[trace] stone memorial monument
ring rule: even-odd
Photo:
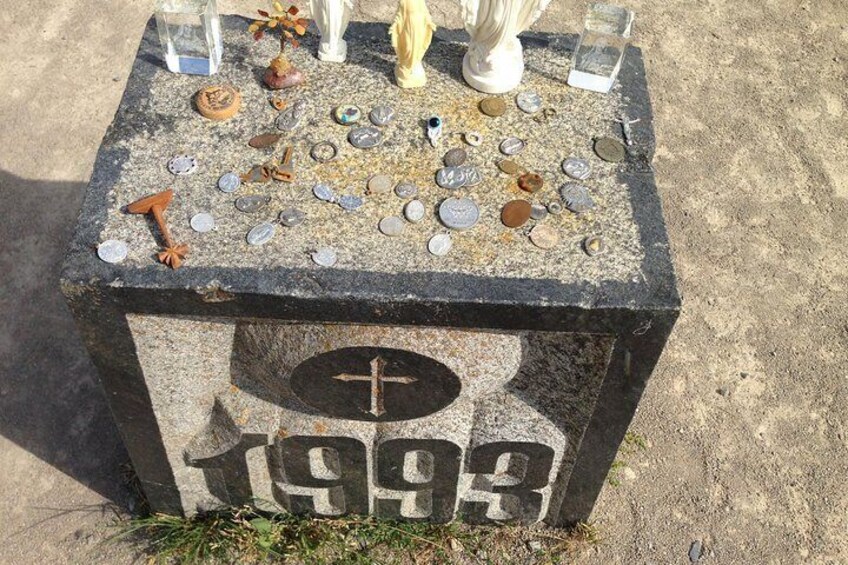
[[[350,23],[345,67],[322,73],[315,36],[289,56],[310,77],[276,110],[256,71],[275,53],[272,43],[252,43],[242,18],[223,17],[224,52],[220,74],[240,90],[241,110],[227,121],[209,121],[196,111],[191,98],[210,78],[168,73],[160,58],[154,25],[147,28],[117,115],[103,141],[63,272],[62,287],[97,368],[114,416],[153,510],[186,514],[240,503],[323,516],[366,514],[410,520],[565,524],[587,519],[649,377],[678,315],[679,300],[651,163],[654,144],[649,97],[639,50],[630,46],[615,90],[606,97],[565,86],[575,36],[529,34],[524,38],[528,63],[522,87],[533,94],[486,105],[493,117],[479,111],[480,95],[463,83],[461,32],[440,29],[424,59],[429,89],[402,91],[394,84],[394,59],[386,25]],[[161,237],[153,221],[126,212],[124,205],[171,188],[166,220],[172,236],[189,250],[177,271],[157,261]],[[592,154],[594,137],[620,135],[621,113],[640,119],[621,163],[603,161]],[[435,113],[445,128],[438,148],[429,145],[422,122]],[[509,216],[510,228],[501,221],[504,204],[524,198],[534,201]],[[503,163],[504,151],[525,169],[540,172],[516,184],[517,167]],[[272,170],[256,165],[282,153]],[[573,190],[564,171],[587,186]]]

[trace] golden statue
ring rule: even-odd
[[[422,62],[423,57],[430,45],[433,33],[436,29],[426,5],[425,0],[400,0],[395,18],[390,30],[392,44],[396,52],[398,60],[395,69],[396,80],[399,87],[404,88],[423,87],[426,83],[426,77]]]

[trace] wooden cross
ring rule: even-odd
[[[384,407],[383,393],[384,383],[391,383],[410,384],[417,381],[416,378],[408,376],[397,376],[391,377],[384,374],[386,362],[382,357],[377,356],[370,362],[371,370],[371,375],[364,375],[340,374],[333,377],[335,379],[346,382],[357,381],[370,381],[371,385],[371,408],[369,412],[378,418],[387,412]]]

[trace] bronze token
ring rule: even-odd
[[[199,113],[203,116],[209,119],[219,121],[225,120],[230,118],[236,114],[240,108],[241,102],[241,95],[235,88],[229,85],[216,85],[202,88],[195,94],[195,103]]]
[[[526,223],[530,218],[532,206],[529,201],[517,199],[509,202],[502,208],[501,217],[502,223],[508,227],[514,228],[519,227]]]
[[[513,175],[518,173],[519,167],[517,163],[509,159],[505,159],[498,161],[497,166],[503,172],[507,174]]]
[[[285,108],[287,104],[286,100],[276,95],[271,98],[271,105],[280,112]]]
[[[524,173],[518,180],[518,187],[525,191],[532,193],[536,192],[542,188],[544,182],[541,176],[535,173]]]
[[[596,153],[602,160],[613,163],[623,161],[626,156],[626,148],[618,141],[608,137],[604,137],[596,140],[594,144],[594,149]]]
[[[502,98],[496,97],[490,97],[482,100],[479,106],[481,111],[485,114],[491,117],[497,117],[503,115],[506,110],[506,105]]]
[[[258,135],[249,140],[248,145],[251,147],[259,149],[268,147],[272,146],[278,142],[281,137],[281,134],[275,134],[268,133],[264,134]]]

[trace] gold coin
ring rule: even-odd
[[[513,175],[518,173],[519,167],[517,163],[509,159],[505,159],[498,161],[497,166],[503,172],[507,174]]]
[[[503,115],[506,110],[506,105],[502,98],[496,97],[490,97],[482,100],[479,106],[481,111],[485,114],[492,117],[497,117]]]
[[[209,119],[219,121],[229,119],[239,111],[241,103],[241,95],[235,88],[229,85],[215,85],[202,88],[196,93],[194,98],[197,109],[200,114]]]

